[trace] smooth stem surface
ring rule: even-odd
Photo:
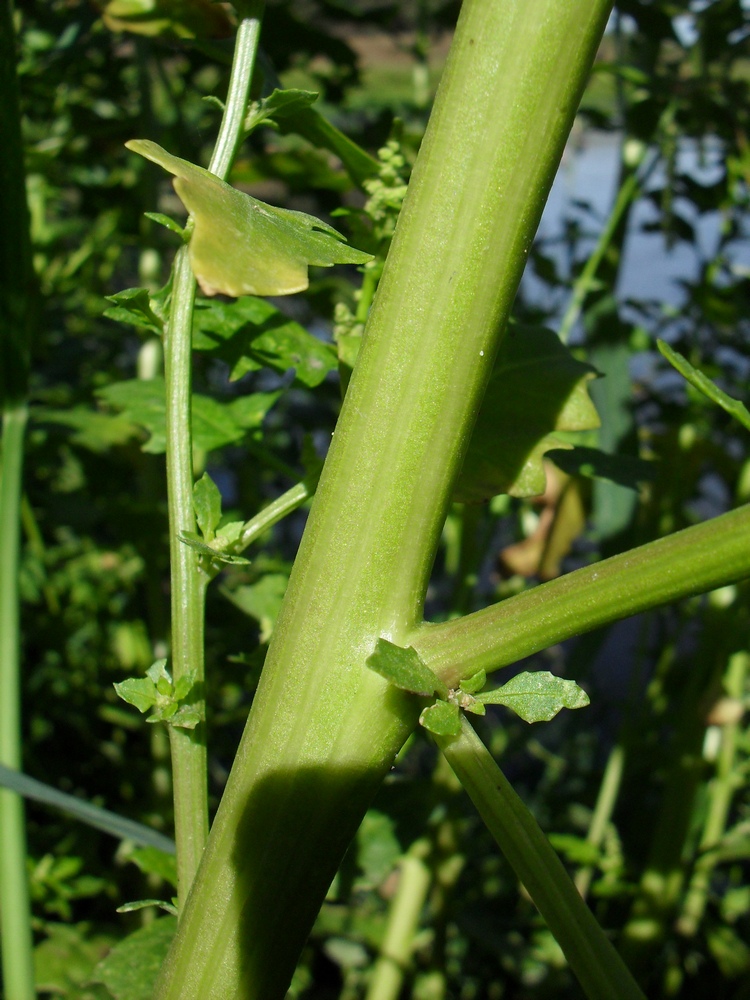
[[[181,925],[158,982],[155,997],[196,1000],[276,1000],[284,997],[301,949],[344,852],[378,786],[415,723],[419,707],[364,666],[380,635],[399,643],[419,621],[428,579],[452,490],[541,212],[611,6],[608,0],[539,0],[533,6],[521,0],[468,0],[463,5],[451,51],[301,545],[246,728]]]
[[[406,640],[450,688],[481,669],[489,672],[515,662],[552,645],[623,618],[695,594],[702,593],[750,576],[750,504],[731,512],[566,575],[456,621],[420,626]]]
[[[400,863],[398,887],[389,907],[388,920],[384,936],[374,968],[365,1000],[398,1000],[406,973],[409,968],[414,947],[414,939],[432,879],[432,874],[424,859],[431,849],[429,839],[423,839],[414,843]]]
[[[457,737],[435,737],[437,743],[475,805],[495,840],[542,915],[560,945],[589,1000],[645,1000],[643,995],[618,954],[575,888],[558,857],[532,815],[506,779],[492,757],[464,716],[461,732]]]
[[[25,406],[15,406],[4,411],[2,433],[2,464],[0,468],[0,763],[15,770],[21,770],[21,727],[18,576],[19,560],[20,507],[24,438],[27,415]],[[0,916],[2,923],[2,964],[5,1000],[30,1000],[35,997],[32,950],[31,915],[26,869],[26,843],[23,799],[18,794],[2,787],[0,791]]]
[[[193,671],[198,695],[193,704],[205,717],[204,684],[204,620],[206,579],[200,571],[197,552],[180,541],[180,535],[196,530],[193,502],[194,479],[191,422],[191,383],[192,325],[196,286],[186,247],[182,247],[174,262],[172,306],[164,344],[166,395],[167,486],[169,515],[171,581],[171,664],[174,681]],[[172,759],[179,904],[181,910],[198,869],[208,834],[207,758],[204,720],[193,730],[169,727]],[[223,179],[228,173],[241,135],[260,28],[261,3],[252,3],[250,15],[240,22],[225,111],[210,169]]]

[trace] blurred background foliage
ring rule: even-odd
[[[107,298],[131,287],[147,288],[157,304],[179,238],[142,214],[147,210],[183,217],[170,183],[122,144],[142,136],[191,161],[206,164],[218,123],[231,54],[232,14],[225,6],[192,0],[19,0],[16,12],[28,193],[41,314],[33,359],[23,521],[25,771],[50,784],[170,833],[168,737],[118,700],[112,685],[168,653],[168,579],[163,455],[144,449],[143,421],[106,403],[116,382],[159,378],[160,338]],[[741,0],[624,0],[616,5],[516,306],[517,318],[562,329],[578,356],[603,373],[592,389],[604,423],[588,442],[612,457],[573,464],[556,451],[545,496],[528,501],[499,496],[486,505],[453,505],[428,596],[428,617],[440,619],[474,610],[575,567],[717,514],[750,497],[746,433],[685,384],[654,349],[661,336],[733,395],[744,399],[750,365],[750,93],[749,14]],[[484,733],[508,775],[549,833],[601,922],[611,931],[651,997],[750,998],[750,819],[746,587],[734,587],[617,625],[534,658],[587,687],[593,707],[536,729],[506,714],[489,719]],[[451,38],[459,3],[436,0],[269,0],[254,96],[280,85],[319,92],[315,109],[378,160],[373,179],[355,182],[333,152],[286,128],[258,128],[238,155],[232,182],[269,202],[327,217],[376,258],[367,268],[318,271],[306,294],[272,302],[275,327],[314,334],[324,379],[305,377],[302,362],[266,364],[256,351],[235,380],[237,358],[204,346],[195,355],[196,390],[225,404],[253,393],[277,393],[261,425],[242,428],[228,443],[205,442],[195,461],[219,483],[229,519],[247,519],[312,469],[324,454]],[[289,995],[313,1000],[579,997],[559,949],[428,740],[416,735],[374,804],[328,896]],[[39,805],[28,804],[30,863],[40,989],[45,996],[110,997],[91,971],[113,942],[154,918],[152,909],[117,916],[114,908],[130,900],[171,895],[163,863]],[[218,802],[249,706],[304,522],[302,510],[267,533],[248,566],[228,566],[208,594],[207,648],[211,798]],[[382,975],[395,948],[400,965],[395,988]],[[596,183],[585,180],[600,156],[606,164]]]

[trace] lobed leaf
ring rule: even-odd
[[[149,140],[132,140],[125,145],[175,175],[174,188],[196,222],[189,246],[191,267],[205,295],[284,295],[301,291],[308,287],[308,265],[331,266],[338,263],[365,264],[372,256],[345,245],[341,233],[312,216],[267,205],[237,190],[206,170],[170,154]]]
[[[521,672],[500,688],[475,695],[476,700],[485,704],[501,704],[513,710],[526,722],[548,721],[555,717],[562,708],[573,709],[582,708],[589,704],[589,697],[574,681],[558,677],[547,671]]]
[[[415,694],[428,697],[436,693],[442,697],[448,697],[448,688],[421,659],[413,647],[400,647],[383,638],[379,638],[374,651],[366,661],[366,665],[397,687]]]
[[[599,419],[588,393],[588,383],[598,374],[592,367],[577,360],[551,330],[512,324],[500,347],[454,494],[454,499],[465,502],[481,502],[503,492],[518,497],[540,495],[545,491],[546,479],[542,461],[544,454],[552,448],[570,448],[571,444],[556,436],[556,432],[588,430],[599,426]]]

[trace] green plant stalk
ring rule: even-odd
[[[435,737],[437,743],[475,805],[506,858],[523,884],[560,945],[589,1000],[644,1000],[643,995],[617,952],[580,896],[546,837],[467,720],[463,716],[461,732],[457,737]]]
[[[533,236],[610,8],[608,0],[540,0],[535,5],[468,0],[463,7],[449,58],[309,519],[248,722],[196,882],[155,991],[157,998],[271,1000],[283,997],[300,952],[343,853],[381,781],[416,721],[418,706],[364,666],[380,635],[399,643],[417,624],[451,492]]]
[[[695,594],[705,592],[750,576],[750,506],[746,505],[721,516],[573,572],[455,621],[437,624],[423,624],[404,638],[449,687],[457,687],[460,681],[483,669],[490,673],[552,645],[620,619]]]
[[[16,404],[6,409],[3,416],[0,479],[0,763],[18,772],[22,769],[21,750],[20,653],[18,583],[21,485],[24,439],[27,416],[26,406]],[[4,993],[7,1000],[31,1000],[35,995],[32,951],[31,914],[27,877],[25,824],[23,800],[19,793],[0,787],[0,907],[2,922],[2,962]]]
[[[614,810],[621,785],[625,761],[625,750],[621,743],[611,750],[604,772],[587,836],[587,842],[599,849]],[[594,870],[590,865],[580,869],[575,875],[574,883],[581,897],[585,900],[589,890]]]
[[[269,504],[243,526],[237,551],[243,551],[272,527],[299,507],[314,495],[317,484],[317,477],[310,476],[305,478]]]
[[[574,284],[571,298],[561,321],[558,333],[562,342],[567,343],[571,332],[580,317],[585,300],[594,286],[596,275],[602,260],[617,232],[624,214],[639,196],[642,188],[642,182],[636,169],[632,169],[620,187],[613,207],[592,253]]]
[[[385,933],[373,971],[365,1000],[398,1000],[406,973],[410,965],[414,944],[414,939],[432,879],[432,873],[424,860],[430,849],[429,839],[421,839],[413,844],[401,861],[398,887],[391,903]]]
[[[174,681],[193,671],[199,698],[194,705],[205,716],[204,685],[204,615],[207,578],[200,572],[198,553],[180,541],[180,536],[196,529],[193,501],[194,476],[191,425],[191,362],[192,324],[196,285],[190,265],[187,246],[179,250],[174,263],[172,307],[165,336],[164,357],[166,388],[166,454],[170,544],[171,584],[171,664]],[[200,862],[208,834],[207,754],[204,720],[193,730],[169,727],[172,759],[179,904],[181,910]],[[252,3],[250,12],[239,25],[226,105],[216,145],[209,169],[224,179],[230,168],[242,131],[260,28],[261,3]]]
[[[20,613],[18,587],[24,434],[27,420],[27,395],[31,337],[34,325],[36,298],[29,232],[29,219],[25,186],[24,159],[12,5],[10,0],[0,0],[0,141],[3,150],[0,159],[0,385],[0,402],[2,406],[2,434],[0,464],[0,763],[19,771],[22,763],[20,675]],[[0,953],[5,1000],[31,1000],[35,996],[30,908],[23,799],[15,792],[0,788]]]
[[[715,776],[708,786],[708,810],[700,842],[699,852],[677,924],[678,931],[685,936],[694,936],[700,925],[708,899],[711,877],[716,864],[715,850],[725,831],[733,797],[743,781],[736,769],[737,744],[740,733],[740,722],[731,720],[722,726],[721,742]],[[750,666],[750,655],[743,651],[734,654],[729,660],[725,689],[728,697],[738,702],[743,698],[746,677]]]

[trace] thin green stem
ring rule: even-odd
[[[314,495],[317,484],[317,477],[308,477],[298,483],[279,497],[270,503],[244,525],[237,551],[243,551],[255,541],[264,533],[299,507]]]
[[[624,747],[620,744],[612,749],[607,762],[587,835],[587,842],[596,848],[600,847],[613,813],[621,785],[625,760]],[[576,874],[574,882],[583,899],[587,897],[594,870],[592,866],[587,866],[580,869]]]
[[[238,28],[226,103],[218,137],[208,169],[222,179],[226,179],[244,133],[244,122],[247,111],[248,100],[260,33],[265,0],[252,0],[244,4],[243,16]]]
[[[365,1000],[398,1000],[406,973],[409,967],[414,946],[414,939],[432,879],[432,874],[424,859],[430,851],[430,840],[425,838],[414,843],[400,863],[399,882],[389,910],[388,921]]]
[[[18,582],[21,485],[24,441],[27,411],[25,406],[17,405],[4,410],[2,433],[2,459],[0,486],[0,763],[18,772],[22,766],[19,611]],[[4,989],[7,1000],[30,1000],[35,996],[29,894],[26,871],[26,842],[23,799],[16,792],[0,788],[0,906],[2,922],[2,964]]]
[[[0,220],[0,403],[2,407],[2,436],[0,461],[0,763],[20,771],[22,758],[21,723],[21,681],[19,577],[20,511],[31,335],[35,324],[37,297],[31,254],[29,217],[26,195],[19,86],[16,71],[16,43],[11,0],[0,0]],[[16,793],[3,788],[0,793],[0,952],[5,1000],[31,1000],[35,996],[30,903],[26,872],[26,841],[23,799]]]
[[[733,715],[721,727],[721,743],[718,756],[715,775],[708,787],[708,809],[700,842],[699,853],[684,901],[676,929],[684,935],[691,936],[696,933],[703,917],[708,899],[712,873],[716,864],[715,850],[725,831],[733,798],[743,781],[741,774],[737,773],[736,760],[740,726],[737,716]],[[746,678],[750,669],[750,655],[743,651],[734,654],[730,659],[725,684],[725,691],[731,701],[727,708],[729,712],[741,710]]]
[[[169,727],[173,774],[175,829],[177,848],[178,896],[181,907],[195,876],[208,834],[207,754],[205,737],[204,667],[204,598],[206,582],[200,570],[197,552],[180,541],[180,535],[195,531],[191,421],[191,337],[195,282],[190,266],[187,247],[178,252],[174,267],[174,288],[171,314],[165,338],[166,418],[166,452],[170,545],[171,592],[171,664],[174,681],[193,671],[201,698],[195,705],[204,719],[194,730]]]
[[[637,172],[633,170],[620,187],[614,205],[593,251],[573,286],[571,298],[559,326],[559,336],[562,342],[566,344],[574,326],[578,321],[585,301],[589,293],[595,285],[596,274],[603,259],[617,230],[624,213],[639,195],[641,190],[641,181]]]
[[[482,742],[464,716],[458,737],[435,737],[437,743],[475,805],[491,833],[555,936],[589,1000],[644,1000],[643,995],[617,952],[580,896],[555,852],[534,818],[507,780]]]
[[[206,577],[201,573],[197,551],[179,541],[182,534],[196,531],[193,504],[194,475],[191,424],[191,356],[193,312],[196,288],[186,246],[177,253],[174,265],[172,307],[165,338],[167,488],[169,516],[171,574],[171,662],[174,681],[191,673],[195,678],[195,707],[205,717],[204,686],[204,622]],[[182,908],[199,865],[208,835],[207,755],[204,720],[193,731],[171,726],[170,739],[172,757],[179,902]],[[261,2],[248,3],[248,15],[240,22],[227,99],[216,147],[209,169],[223,179],[228,173],[241,136],[260,29]]]
[[[451,687],[482,669],[489,672],[506,666],[543,649],[606,624],[691,595],[702,593],[750,576],[750,506],[746,505],[716,518],[571,573],[453,622],[421,625],[406,638],[423,660]]]

